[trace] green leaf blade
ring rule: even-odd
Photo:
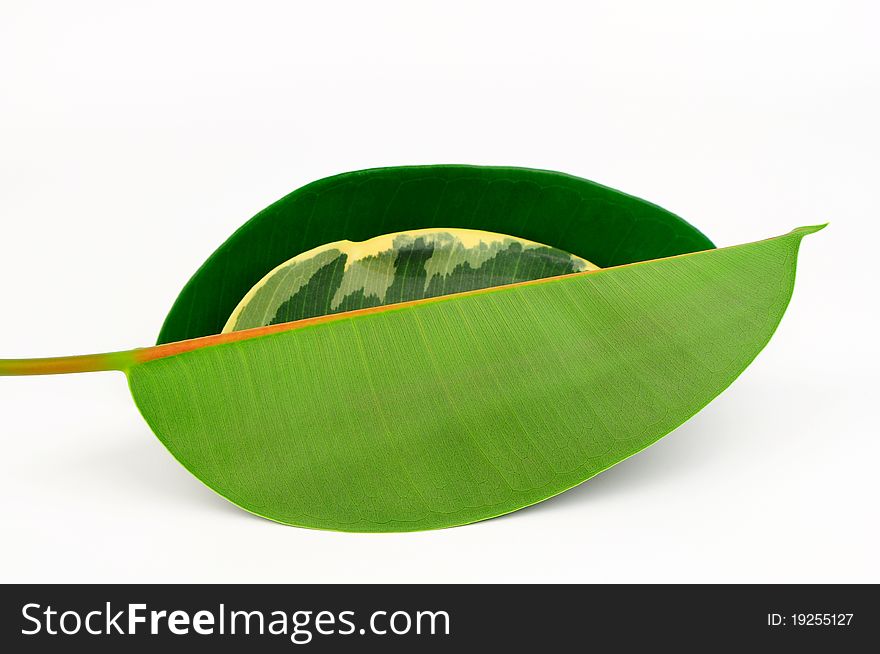
[[[209,487],[249,511],[286,524],[349,531],[403,531],[460,525],[514,511],[562,492],[641,450],[684,422],[729,385],[765,346],[786,309],[793,286],[798,248],[805,229],[774,239],[461,296],[327,322],[285,332],[197,350],[133,366],[129,372],[130,387],[143,416],[174,456]]]
[[[426,228],[462,228],[493,232],[531,240],[577,255],[603,268],[713,248],[712,242],[701,232],[677,216],[649,202],[584,179],[557,172],[509,167],[454,165],[433,165],[383,168],[346,173],[310,183],[269,206],[240,228],[207,260],[184,287],[166,319],[157,342],[168,343],[220,333],[239,301],[266,273],[296,255],[331,242],[344,240],[361,241],[384,234]]]

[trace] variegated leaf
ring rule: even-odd
[[[467,229],[422,229],[379,236],[362,242],[338,241],[303,253],[276,267],[251,289],[233,312],[223,331],[228,332],[294,321],[311,317],[404,302],[596,269],[590,262],[561,250],[512,236]]]

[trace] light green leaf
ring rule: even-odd
[[[729,385],[766,344],[790,301],[800,238],[816,228],[803,228],[782,237],[745,245],[386,308],[374,313],[332,316],[330,320],[268,335],[198,349],[131,367],[130,388],[145,419],[176,458],[208,486],[247,510],[286,524],[349,531],[403,531],[460,525],[513,511],[564,491],[641,450],[681,424]]]
[[[124,370],[139,410],[169,451],[202,482],[242,508],[285,524],[350,531],[403,531],[460,525],[513,511],[560,493],[645,448],[697,413],[741,373],[770,339],[791,298],[800,239],[821,227],[803,228],[773,239],[720,249],[687,222],[652,204],[582,179],[548,171],[460,166],[425,166],[358,171],[318,181],[298,190],[258,214],[225,242],[187,283],[165,321],[157,346],[120,352],[48,359],[0,360],[0,375]],[[560,249],[603,268],[527,281],[507,272],[502,285],[463,284],[454,266],[435,276],[458,293],[439,296],[423,286],[431,261],[402,274],[399,293],[393,280],[343,272],[338,284],[315,284],[314,266],[354,245],[336,243],[424,229],[472,229],[546,244],[566,266],[573,262]],[[309,285],[300,307],[288,302]],[[390,259],[378,266],[388,274]]]

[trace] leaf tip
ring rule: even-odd
[[[827,222],[826,223],[809,226],[804,226],[796,228],[792,233],[802,235],[807,235],[815,233],[822,230],[827,227],[831,223]]]

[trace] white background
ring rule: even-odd
[[[0,357],[61,355],[150,345],[180,288],[207,256],[250,215],[304,183],[338,172],[374,166],[441,162],[530,166],[571,172],[652,200],[695,223],[721,246],[751,241],[830,219],[830,228],[804,241],[794,301],[771,344],[737,382],[699,415],[653,447],[568,493],[524,511],[473,526],[426,533],[379,535],[342,534],[283,527],[241,511],[207,489],[173,460],[141,420],[120,373],[0,379],[0,581],[284,581],[880,582],[877,290],[880,64],[878,3],[869,2],[430,2],[3,2],[0,27]]]

